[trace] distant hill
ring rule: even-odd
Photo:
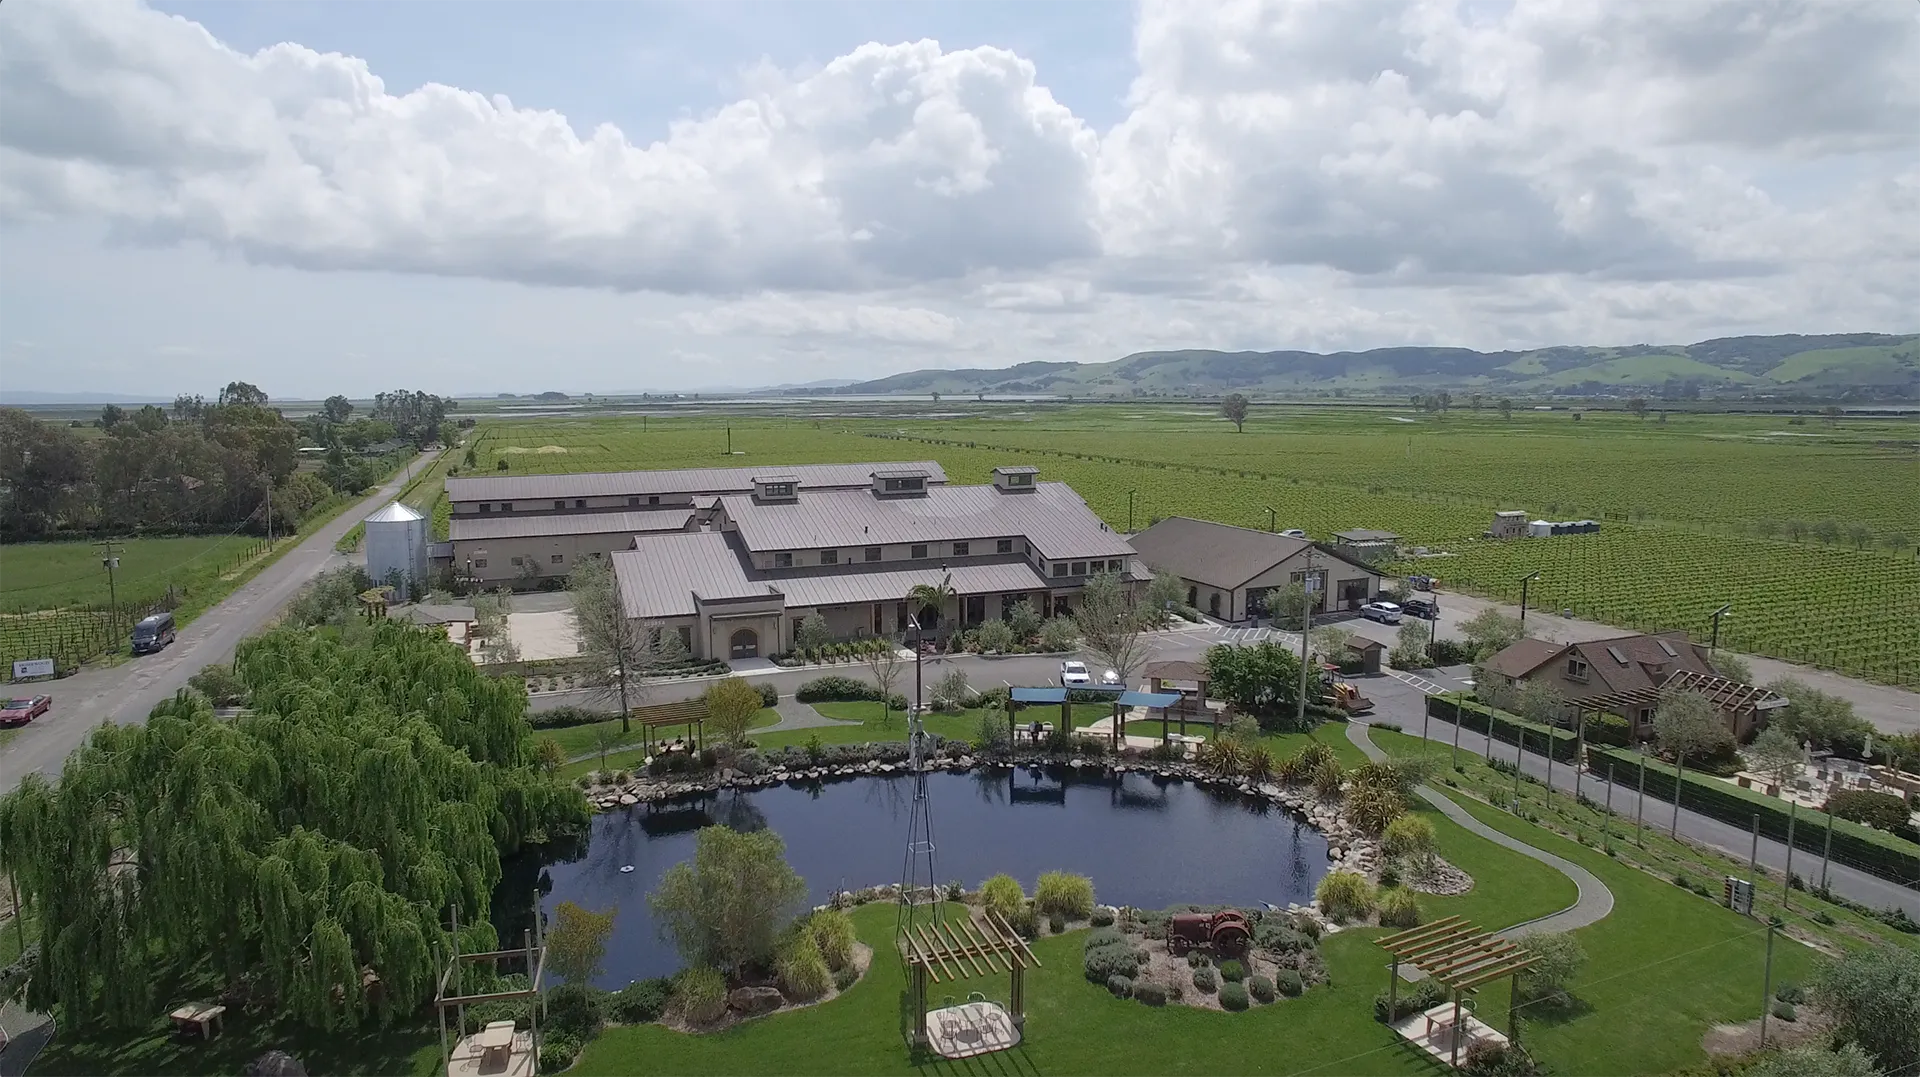
[[[66,404],[84,405],[170,403],[172,398],[96,392],[74,391],[41,391],[0,389],[0,406],[42,406]]]
[[[846,386],[843,392],[916,394],[1037,393],[1108,396],[1347,390],[1371,392],[1399,389],[1478,389],[1515,392],[1600,394],[1684,390],[1766,392],[1920,397],[1920,335],[1858,334],[1725,337],[1689,345],[1636,345],[1617,347],[1561,347],[1489,353],[1460,348],[1405,347],[1325,354],[1299,351],[1235,352],[1200,350],[1141,352],[1107,363],[1029,362],[998,369],[917,370]]]

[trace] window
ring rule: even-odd
[[[500,505],[500,511],[504,513],[511,513],[513,510],[513,502],[502,502]]]
[[[1008,554],[1013,552],[1013,539],[999,539],[996,543],[996,552],[1002,554]]]
[[[1033,480],[1033,475],[1029,473],[1017,473],[1009,476],[1009,484],[1015,486],[1027,486],[1032,484]]]
[[[566,505],[565,500],[555,500],[553,503],[553,510],[560,511],[565,509]]]
[[[776,552],[774,555],[774,566],[777,568],[787,568],[792,567],[793,561],[793,556],[791,552]]]
[[[559,553],[550,554],[550,564],[563,564],[565,560],[564,555]]]
[[[479,569],[485,569],[488,565],[488,561],[484,558],[477,558],[471,560],[470,564],[472,568]]]
[[[1052,576],[1056,578],[1066,577],[1068,566],[1066,562],[1052,562]]]
[[[1113,559],[1108,561],[1108,571],[1117,573],[1123,571],[1123,561],[1119,559]]]
[[[1588,665],[1585,660],[1576,655],[1568,658],[1566,675],[1571,679],[1585,682],[1588,678]]]
[[[648,504],[651,506],[656,506],[661,503],[658,495],[648,496]]]
[[[781,498],[794,496],[794,483],[769,483],[764,485],[764,496],[772,498]]]
[[[679,636],[682,647],[690,651],[691,649],[691,626],[679,626],[678,631]]]
[[[630,496],[627,503],[629,507],[639,507],[641,503],[639,496]]]
[[[821,551],[820,556],[820,563],[823,565],[835,565],[839,563],[839,551],[835,549]]]
[[[587,507],[586,499],[582,498],[580,499],[575,499],[574,504],[575,508],[583,509]]]
[[[917,478],[889,478],[884,480],[883,488],[885,492],[917,492],[924,489],[924,479]]]
[[[970,543],[966,542],[954,542],[952,552],[954,556],[968,556],[970,548]]]
[[[917,559],[926,558],[928,555],[928,547],[924,544],[916,544],[911,547],[910,557]]]
[[[480,503],[478,511],[482,513],[490,513],[492,507],[490,503]]]
[[[1087,563],[1083,561],[1077,561],[1072,563],[1071,575],[1076,576],[1082,576],[1086,575],[1086,567]]]
[[[863,551],[863,560],[867,562],[876,562],[881,560],[883,550],[879,547],[866,547]]]
[[[519,556],[514,556],[510,558],[510,564],[515,567],[521,567],[523,564],[523,558]]]

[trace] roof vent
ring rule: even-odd
[[[993,484],[1000,493],[1012,493],[1031,492],[1036,487],[1038,468],[1030,466],[1005,466],[993,468]]]

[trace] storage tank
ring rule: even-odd
[[[367,573],[376,585],[394,583],[397,575],[398,599],[411,599],[417,590],[424,589],[428,576],[428,522],[422,514],[405,505],[393,502],[364,519]]]
[[[1553,532],[1553,525],[1550,521],[1536,520],[1529,524],[1528,533],[1530,537],[1550,537]]]

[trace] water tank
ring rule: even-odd
[[[1536,520],[1529,524],[1528,531],[1529,537],[1547,537],[1553,534],[1553,523],[1542,520]]]
[[[424,588],[428,577],[428,521],[422,514],[405,505],[394,502],[368,516],[364,521],[367,573],[376,585],[396,583],[399,589],[398,598],[408,599]]]

